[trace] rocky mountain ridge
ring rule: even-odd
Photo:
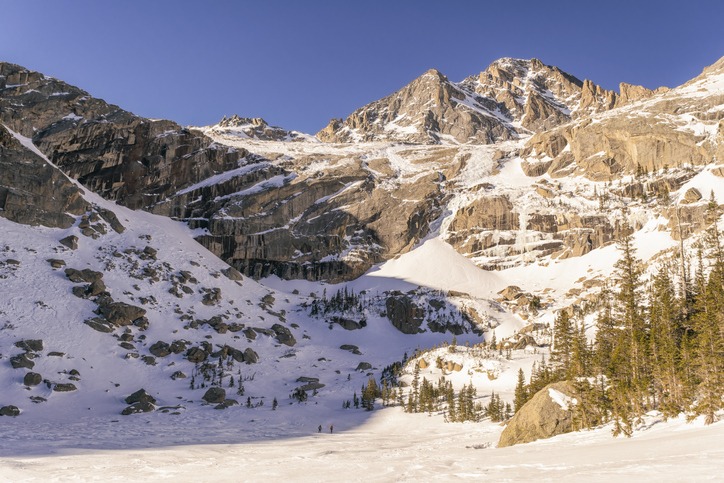
[[[391,95],[362,107],[343,120],[335,119],[316,136],[326,142],[386,141],[437,144],[488,144],[517,138],[556,127],[578,118],[605,111],[667,91],[665,87],[654,90],[621,82],[619,94],[602,88],[589,80],[582,81],[556,67],[546,65],[536,58],[528,60],[504,58],[496,61],[483,71],[458,83],[451,82],[439,71],[432,69]]]
[[[270,126],[263,118],[246,118],[235,114],[228,118],[225,115],[218,124],[208,127],[207,129],[219,134],[224,135],[238,136],[244,138],[266,141],[316,141],[312,136],[296,131],[290,131],[278,126]]]
[[[625,85],[618,96],[535,60],[500,59],[482,73],[455,85],[434,69],[390,97],[359,110],[347,139],[359,139],[370,125],[369,137],[421,143],[403,146],[380,141],[339,144],[294,141],[289,131],[270,127],[262,120],[233,117],[209,128],[187,129],[170,122],[143,119],[92,97],[80,89],[12,64],[0,64],[0,122],[28,139],[56,165],[91,190],[127,206],[183,220],[198,231],[197,240],[242,273],[257,278],[276,275],[284,279],[340,281],[354,279],[377,263],[407,252],[428,235],[438,235],[483,268],[497,269],[536,261],[579,256],[617,240],[623,219],[640,228],[660,213],[671,223],[669,209],[659,207],[655,200],[674,194],[679,201],[701,169],[716,176],[722,156],[721,60],[690,83],[677,89],[652,91]],[[701,226],[703,202],[680,209],[692,231]],[[427,143],[456,139],[452,146]]]

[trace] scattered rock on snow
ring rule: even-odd
[[[32,372],[28,372],[24,377],[23,383],[27,386],[35,386],[39,385],[42,381],[42,375],[38,373]]]
[[[209,403],[222,403],[226,398],[226,393],[225,389],[218,387],[213,387],[208,389],[202,398],[205,401]]]
[[[700,191],[692,187],[687,190],[682,201],[682,203],[688,204],[692,203],[696,203],[702,199],[702,195]]]
[[[209,306],[215,305],[219,303],[222,299],[221,294],[221,288],[212,288],[210,289],[204,289],[205,293],[202,300],[202,304]]]
[[[93,329],[97,331],[105,333],[109,333],[113,331],[115,327],[111,323],[104,319],[99,317],[93,317],[95,318],[85,320],[84,323]]]
[[[141,402],[155,404],[157,400],[153,396],[149,394],[142,388],[128,396],[125,399],[126,404],[132,404]]]
[[[216,406],[215,405],[215,409],[225,409],[232,406],[240,404],[236,400],[232,399],[226,399],[220,403]]]
[[[193,363],[199,363],[204,361],[208,358],[208,353],[203,349],[199,347],[192,347],[186,352],[186,356],[189,361]]]
[[[229,267],[221,270],[221,273],[231,280],[234,281],[241,281],[243,278],[242,274],[239,271],[232,267]]]
[[[53,385],[52,390],[55,392],[69,392],[76,391],[77,387],[72,383],[57,383]]]
[[[64,260],[60,259],[47,259],[52,268],[57,269],[59,269],[65,266],[66,266],[66,262]]]
[[[275,324],[270,328],[275,332],[277,341],[285,345],[290,346],[294,346],[297,342],[290,330],[286,327],[280,324]]]
[[[350,352],[356,355],[360,355],[362,354],[359,349],[358,346],[350,344],[344,344],[340,346],[340,350],[345,350]]]
[[[118,326],[124,326],[132,324],[136,320],[141,318],[146,314],[146,310],[142,308],[121,302],[111,302],[111,303],[99,306],[99,312],[112,324]]]
[[[71,235],[69,236],[64,238],[59,241],[59,243],[75,251],[78,247],[78,240],[77,236]]]
[[[355,370],[358,371],[364,371],[372,369],[372,365],[370,363],[366,362],[360,362],[356,368]]]
[[[259,356],[253,349],[249,348],[247,348],[244,352],[244,361],[248,364],[254,364],[259,362]]]
[[[21,413],[20,412],[19,408],[13,405],[8,405],[0,408],[0,416],[8,416],[13,417],[17,416]]]
[[[43,350],[43,341],[39,339],[25,339],[27,340],[22,340],[15,343],[15,347],[19,348],[27,352],[39,352]]]
[[[142,413],[151,412],[155,410],[154,404],[147,402],[137,402],[128,406],[122,410],[121,415],[129,415],[138,413]]]
[[[75,283],[92,283],[102,279],[104,273],[95,271],[88,269],[79,270],[72,268],[66,268],[65,273],[68,279]]]
[[[149,352],[153,355],[157,357],[162,358],[167,356],[171,354],[170,345],[163,341],[158,341],[149,347]]]
[[[20,368],[24,368],[31,369],[34,367],[35,363],[28,358],[27,354],[20,354],[10,358],[10,362],[12,367],[16,369]]]

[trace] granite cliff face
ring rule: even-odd
[[[572,123],[532,136],[521,155],[527,160],[526,172],[535,176],[546,172],[555,177],[582,175],[593,180],[611,180],[640,169],[648,172],[684,165],[704,165],[716,160],[722,161],[723,119],[724,94],[721,89],[724,82],[724,57],[708,68],[698,77],[678,88],[649,91],[639,87],[623,85],[619,100],[624,99],[630,103],[599,116],[583,118]]]
[[[248,153],[215,145],[210,139],[197,132],[190,131],[170,121],[155,121],[142,118],[91,96],[86,92],[58,80],[13,64],[0,63],[0,123],[28,138],[57,166],[88,188],[108,198],[135,209],[148,207],[178,190],[235,166]]]
[[[6,128],[0,124],[0,215],[12,221],[19,223],[59,228],[67,228],[75,222],[73,215],[81,215],[87,211],[88,205],[82,196],[82,192],[63,174],[25,146]]]
[[[494,270],[539,260],[579,256],[614,242],[621,234],[624,221],[638,229],[660,212],[670,221],[672,208],[662,201],[681,189],[707,165],[724,160],[724,59],[684,86],[669,90],[622,84],[617,94],[538,61],[505,58],[493,63],[484,71],[455,84],[433,69],[395,93],[360,109],[343,121],[334,121],[317,138],[271,126],[261,119],[234,116],[207,128],[184,128],[172,122],[145,119],[94,98],[80,89],[13,64],[0,63],[0,122],[3,126],[2,163],[23,167],[0,174],[0,199],[4,200],[3,216],[60,227],[86,209],[71,185],[13,137],[9,130],[27,138],[63,172],[104,197],[134,209],[143,209],[183,221],[200,230],[197,240],[247,276],[336,281],[354,279],[375,264],[410,250],[423,238],[434,232],[481,267]],[[694,200],[676,213],[685,219],[684,236],[700,228],[705,200]],[[709,171],[715,175],[724,169],[713,165]]]

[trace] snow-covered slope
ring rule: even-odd
[[[51,168],[57,183],[83,199],[57,214],[58,228],[16,223],[17,208],[0,216],[0,383],[4,387],[0,407],[19,407],[18,418],[1,418],[9,429],[0,448],[0,479],[15,480],[52,476],[90,478],[116,468],[124,479],[164,477],[236,479],[243,470],[253,479],[353,480],[361,474],[373,479],[504,478],[664,477],[673,480],[719,474],[721,452],[709,444],[721,436],[722,424],[704,428],[650,414],[631,442],[611,442],[608,427],[512,449],[492,449],[501,432],[496,423],[444,424],[443,417],[403,414],[397,407],[370,412],[342,407],[370,379],[405,356],[443,358],[460,367],[447,374],[457,388],[474,382],[481,404],[494,392],[510,403],[519,368],[529,377],[532,363],[548,356],[551,324],[560,308],[587,308],[609,276],[619,255],[614,243],[631,225],[637,254],[651,270],[675,256],[680,237],[690,250],[701,237],[709,194],[724,200],[721,62],[681,88],[628,98],[625,103],[540,62],[503,59],[482,74],[455,85],[433,70],[371,111],[357,113],[376,135],[365,137],[362,124],[350,123],[340,131],[354,144],[322,143],[241,117],[203,130],[206,137],[177,128],[152,136],[150,152],[131,162],[132,142],[117,152],[98,147],[109,166],[123,162],[165,181],[159,191],[126,193],[157,215],[116,205],[60,174],[43,154],[58,125],[50,124],[41,147],[15,131],[3,130],[27,150],[22,157]],[[695,158],[665,166],[662,160],[632,170],[621,150],[648,157],[638,144],[612,143],[582,156],[612,131],[627,132],[629,120],[645,131],[649,112],[660,126],[649,138],[674,134]],[[479,344],[493,338],[517,341],[522,331],[536,331],[536,343],[503,355],[484,351]],[[121,416],[127,397],[142,388],[154,399],[153,412]],[[125,193],[127,177],[108,176],[101,169],[92,184],[103,193]],[[661,459],[647,459],[644,474],[626,454],[657,451]],[[670,471],[683,444],[691,445],[681,472]],[[201,399],[212,385],[227,391],[214,403]],[[621,170],[596,171],[606,159],[621,159]],[[162,126],[134,118],[128,122],[141,131]],[[596,333],[592,312],[582,318],[589,337]],[[433,380],[444,372],[430,364],[422,374]],[[529,133],[570,121],[574,122],[529,138]],[[444,119],[476,121],[442,128]],[[239,274],[217,256],[260,279]],[[0,194],[21,192],[18,186],[2,187]],[[79,129],[106,128],[100,120]],[[388,464],[369,470],[371,459]],[[435,108],[445,116],[429,120]],[[329,463],[320,475],[319,459]],[[68,146],[63,161],[76,153]],[[430,135],[444,145],[429,145]],[[186,140],[197,147],[187,154]],[[459,350],[449,351],[454,336]]]

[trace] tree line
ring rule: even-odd
[[[565,310],[560,311],[555,321],[553,346],[549,362],[541,361],[534,369],[527,385],[522,370],[518,374],[515,396],[515,411],[548,383],[564,380],[571,381],[577,402],[573,407],[574,425],[577,429],[588,428],[612,421],[614,435],[630,435],[645,413],[657,409],[667,418],[686,413],[691,419],[703,414],[706,425],[715,422],[717,411],[723,408],[724,384],[724,250],[717,222],[719,217],[718,206],[712,197],[707,210],[708,229],[696,250],[696,275],[691,277],[689,264],[668,263],[660,267],[646,284],[643,263],[636,255],[631,234],[622,237],[618,244],[621,256],[615,267],[612,283],[602,290],[595,339],[589,343],[586,337],[584,324]]]

